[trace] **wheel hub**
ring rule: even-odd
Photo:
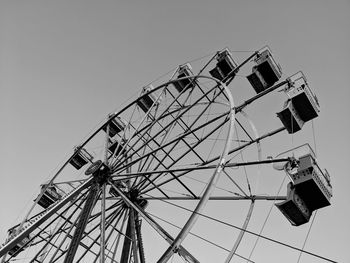
[[[100,160],[97,161],[91,164],[85,172],[85,175],[90,176],[88,175],[92,175],[100,184],[105,183],[110,175],[110,170],[108,166]]]

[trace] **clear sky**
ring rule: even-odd
[[[349,82],[350,68],[350,0],[327,1],[323,0],[265,1],[240,0],[194,1],[109,1],[105,0],[95,1],[38,1],[2,0],[0,4],[0,159],[1,166],[0,179],[0,240],[5,239],[7,229],[17,223],[39,191],[39,184],[50,178],[59,165],[108,113],[120,108],[125,101],[139,92],[141,87],[179,64],[217,51],[225,47],[235,51],[253,51],[269,44],[283,69],[284,77],[303,69],[321,104],[321,115],[314,122],[318,159],[321,166],[327,168],[331,176],[334,194],[331,207],[320,210],[314,223],[306,249],[340,262],[350,262],[349,244],[350,230],[349,221],[350,181],[348,165],[349,158],[350,96]],[[310,123],[304,137],[296,136],[295,141],[307,141],[313,145]],[[263,118],[257,121],[262,133],[269,130],[269,122],[263,122]],[[280,238],[283,234],[272,231],[270,236],[288,241],[288,236]],[[265,156],[276,154],[266,142]],[[291,140],[277,142],[286,145],[285,149],[291,146]],[[256,262],[273,262],[263,259],[255,258]],[[249,111],[254,114],[254,107]],[[276,103],[282,105],[282,100]]]

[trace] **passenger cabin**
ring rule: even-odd
[[[319,104],[316,96],[312,92],[312,91],[308,85],[305,77],[302,72],[300,72],[288,79],[290,84],[290,88],[286,92],[288,96],[293,103],[294,106],[299,113],[300,116],[303,121],[306,122],[315,118],[318,117],[319,108]]]
[[[264,52],[259,52],[255,60],[256,64],[252,69],[252,73],[246,77],[250,83],[256,92],[259,93],[270,87],[280,79],[282,75],[281,67],[277,64],[268,48],[263,51]]]
[[[110,122],[103,127],[103,129],[106,133],[107,131],[107,126],[109,131],[109,136],[112,137],[113,137],[120,132],[124,130],[126,125],[123,121],[118,115],[117,117],[113,118]]]
[[[173,84],[177,90],[178,92],[182,92],[185,89],[193,88],[195,86],[195,82],[194,78],[186,78],[184,77],[193,76],[192,68],[190,64],[188,63],[185,64],[178,67],[178,75],[177,77],[178,81],[173,82]],[[181,78],[185,78],[186,79],[181,79]]]
[[[332,187],[330,181],[330,176],[326,170],[323,172],[319,167],[316,161],[312,155],[309,154],[299,158],[299,163],[298,167],[297,172],[291,176],[294,185],[302,199],[303,199],[309,208],[313,211],[330,205],[330,200],[332,196]]]
[[[277,207],[282,213],[290,222],[292,225],[297,226],[304,224],[308,222],[312,214],[312,212],[304,201],[299,195],[291,182],[287,185],[287,198],[285,201],[276,204]]]
[[[78,170],[90,161],[92,161],[93,157],[83,148],[78,147],[76,148],[75,149],[75,153],[74,155],[69,162],[70,164]]]
[[[29,235],[25,237],[12,248],[8,253],[10,256],[15,257],[21,252],[28,246],[28,243],[30,239],[30,237]],[[16,235],[17,230],[16,228],[8,229],[9,241],[15,237]]]
[[[318,116],[319,109],[319,105],[316,97],[311,90],[307,84],[306,79],[301,72],[293,76],[288,79],[289,86],[286,92],[288,99],[285,103],[283,110],[276,115],[278,116],[289,133],[294,133],[300,130],[305,122],[312,120]],[[294,77],[297,75],[297,78]]]
[[[332,187],[330,181],[330,177],[327,171],[322,172],[317,163],[314,152],[308,144],[297,147],[280,154],[275,158],[291,158],[292,162],[287,163],[284,167],[291,181],[288,186],[287,191],[287,200],[281,203],[277,204],[277,206],[293,225],[299,225],[307,222],[313,211],[330,205],[330,200],[332,196]],[[277,167],[277,170],[282,170]],[[296,207],[299,205],[298,210]]]
[[[56,187],[52,185],[48,187],[47,188],[46,190],[38,202],[39,205],[46,209],[47,208],[62,198],[62,195],[58,193]],[[46,186],[47,185],[42,185],[41,189],[42,192]]]
[[[151,93],[150,94],[146,94],[149,92],[153,90],[155,88],[151,85],[148,86],[143,88],[141,94],[141,96],[137,102],[137,105],[146,113],[153,105],[157,105],[156,99],[155,95]]]
[[[304,122],[300,116],[299,113],[294,106],[294,104],[291,100],[287,100],[289,101],[286,101],[282,111],[278,112],[277,115],[282,122],[288,133],[292,134],[300,130],[304,124]]]
[[[233,59],[230,51],[227,48],[222,51],[218,53],[216,57],[217,61],[216,66],[215,68],[209,71],[210,75],[215,78],[221,81],[229,75],[237,66]]]

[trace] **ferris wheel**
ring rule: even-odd
[[[247,235],[258,236],[248,229],[256,203],[263,202],[281,212],[280,217],[294,226],[298,226],[308,223],[314,211],[330,205],[332,189],[328,172],[320,168],[313,149],[307,144],[296,146],[266,158],[262,155],[263,143],[281,135],[287,137],[301,131],[304,125],[319,115],[319,104],[302,71],[282,79],[282,70],[267,46],[237,63],[228,47],[217,52],[196,68],[189,63],[178,66],[167,79],[144,86],[137,98],[116,112],[109,114],[107,118],[88,138],[75,148],[72,154],[47,183],[43,183],[39,194],[25,217],[8,231],[8,237],[0,248],[1,262],[136,262],[215,262],[254,262],[244,248],[243,242]],[[279,126],[260,134],[252,118],[244,109],[253,106],[265,96],[277,91],[285,95],[285,104],[277,113]],[[281,185],[287,194],[280,194],[280,190],[261,194],[256,182],[260,178],[269,176],[264,174],[266,168],[285,176],[289,182],[283,181]],[[244,79],[246,86],[255,94],[240,101],[236,101],[234,82],[244,68],[250,69]]]

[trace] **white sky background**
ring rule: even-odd
[[[301,69],[305,72],[313,90],[317,95],[321,105],[321,114],[314,122],[320,166],[328,169],[332,180],[334,195],[331,206],[319,211],[306,249],[340,262],[350,262],[349,243],[350,232],[349,219],[350,183],[348,167],[350,142],[349,137],[350,90],[348,80],[350,72],[350,1],[183,1],[4,1],[0,1],[0,142],[1,177],[0,190],[0,240],[5,239],[7,229],[18,222],[39,190],[39,184],[50,178],[57,167],[108,113],[118,109],[123,102],[140,91],[141,87],[174,67],[187,61],[228,47],[232,50],[256,50],[268,44],[282,66],[285,78]],[[260,120],[261,133],[270,129]],[[280,141],[286,148],[291,147],[291,141]],[[312,137],[308,136],[305,142],[313,143]],[[264,156],[277,154],[264,151]],[[253,95],[253,90],[247,82],[245,87],[251,89]],[[283,101],[275,102],[282,107]]]

